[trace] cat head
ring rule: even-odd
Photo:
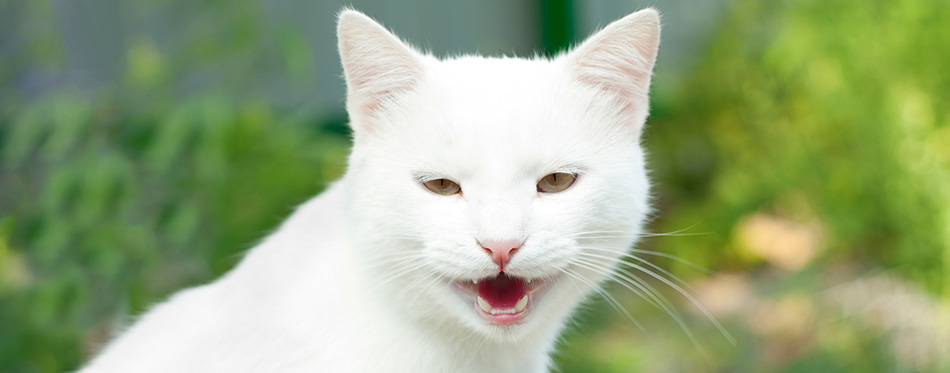
[[[648,111],[648,91],[659,40],[659,20],[656,11],[648,8],[615,21],[569,52],[552,58],[490,58],[471,56],[440,59],[416,51],[363,14],[349,9],[339,14],[339,47],[347,85],[347,104],[354,140],[346,182],[351,248],[381,301],[397,316],[441,330],[463,328],[497,340],[515,341],[530,333],[556,333],[576,304],[602,282],[628,247],[636,241],[648,211],[648,184],[639,137]]]

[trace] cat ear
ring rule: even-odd
[[[368,126],[379,109],[396,94],[412,89],[421,80],[423,72],[420,62],[420,56],[382,26],[358,11],[347,9],[340,13],[338,23],[338,45],[347,86],[347,108],[355,131],[364,130]]]
[[[626,16],[612,23],[589,38],[578,47],[568,54],[571,73],[582,83],[617,94],[624,111],[641,112],[645,118],[648,91],[659,44],[660,32],[659,16],[656,10],[648,8]]]

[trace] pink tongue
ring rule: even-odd
[[[510,277],[503,272],[496,277],[489,279],[484,279],[479,282],[478,289],[478,295],[487,301],[492,307],[499,308],[509,308],[514,306],[525,294],[524,282],[521,278],[515,277]]]

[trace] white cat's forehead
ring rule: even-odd
[[[426,78],[421,89],[427,91],[420,105],[426,105],[435,115],[439,126],[448,126],[451,130],[442,132],[457,137],[456,141],[464,142],[467,138],[476,141],[484,141],[490,138],[501,145],[507,142],[532,138],[561,124],[562,112],[570,108],[559,102],[567,92],[562,66],[555,61],[540,59],[532,60],[504,58],[461,57],[443,61],[429,61],[426,66]]]
[[[529,154],[538,152],[527,148],[531,144],[525,144],[525,139],[543,139],[554,133],[548,133],[557,121],[550,116],[560,115],[554,110],[560,74],[557,66],[548,61],[531,61],[512,59],[488,59],[473,57],[465,57],[457,59],[428,64],[424,86],[420,88],[426,92],[416,104],[426,107],[427,118],[422,118],[428,125],[418,127],[419,134],[455,151],[471,160],[477,158],[488,164],[491,158],[531,161]]]
[[[532,179],[562,168],[580,168],[597,162],[593,159],[605,153],[601,150],[619,142],[616,133],[607,133],[601,119],[591,116],[588,106],[595,99],[589,92],[579,92],[568,78],[560,61],[554,60],[497,59],[476,57],[462,57],[445,61],[427,60],[425,67],[425,78],[415,94],[401,100],[390,108],[388,146],[387,156],[402,154],[409,166],[453,178],[491,176],[496,183],[504,176]],[[619,146],[637,146],[632,137]]]
[[[530,60],[507,58],[503,59],[474,57],[461,57],[456,59],[429,63],[426,67],[425,89],[429,89],[439,100],[441,104],[450,105],[453,112],[468,116],[487,117],[496,116],[502,119],[517,113],[532,114],[531,109],[543,105],[551,105],[558,87],[563,84],[561,65],[555,62],[544,60]]]

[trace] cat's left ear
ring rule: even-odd
[[[381,109],[397,95],[412,89],[422,80],[423,72],[419,54],[404,44],[395,36],[378,23],[358,11],[347,9],[339,14],[338,28],[339,50],[347,86],[347,107],[354,132],[358,135],[360,131],[371,130],[372,122]]]
[[[649,88],[652,72],[656,58],[660,39],[660,20],[656,9],[648,8],[631,14],[610,24],[592,36],[567,55],[570,70],[574,77],[580,82],[617,95],[620,104],[625,112],[636,113],[645,118],[647,109]]]

